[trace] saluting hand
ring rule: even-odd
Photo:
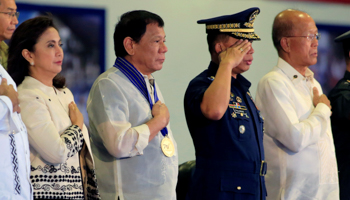
[[[20,113],[20,109],[19,104],[18,94],[14,88],[13,89],[13,85],[9,85],[7,84],[7,80],[6,78],[2,78],[2,79],[0,87],[0,95],[4,95],[8,97],[11,101],[13,106],[13,112],[15,112]]]
[[[220,64],[226,64],[231,67],[234,68],[240,64],[244,57],[251,48],[251,44],[248,40],[244,40],[240,39],[242,40],[238,40],[235,44],[228,48],[220,52],[219,57]]]

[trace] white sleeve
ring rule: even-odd
[[[12,103],[10,99],[6,96],[2,95],[0,97],[0,130],[1,130],[8,127],[8,124],[2,124],[8,122],[8,117],[11,116],[11,113],[13,109]]]
[[[27,128],[28,134],[28,139],[30,144],[41,156],[44,159],[48,162],[55,164],[63,163],[70,157],[74,155],[79,152],[82,147],[83,143],[83,136],[81,130],[78,126],[74,125],[69,127],[60,135],[59,131],[56,127],[54,123],[51,119],[50,113],[44,100],[36,95],[33,90],[22,90],[19,92],[19,96],[21,108],[21,113],[22,119]]]
[[[131,157],[142,154],[148,143],[150,131],[146,124],[141,124],[132,126],[130,116],[137,116],[137,113],[129,113],[128,107],[134,105],[129,105],[130,102],[126,99],[120,87],[110,79],[104,78],[105,79],[100,79],[92,89],[89,96],[90,100],[87,106],[90,121],[95,127],[98,133],[91,133],[94,134],[98,134],[108,152],[113,156],[117,158]]]
[[[309,145],[317,142],[322,134],[326,133],[329,117],[331,112],[327,105],[319,103],[308,117],[304,120],[300,121],[297,114],[296,109],[299,109],[292,103],[292,95],[283,81],[278,79],[273,79],[265,79],[259,82],[256,98],[256,102],[265,119],[265,128],[266,134],[277,140],[292,152],[298,152]]]

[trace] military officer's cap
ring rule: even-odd
[[[337,42],[350,42],[350,31],[349,31],[345,33],[344,33],[336,38],[335,39],[334,41]]]
[[[240,39],[256,40],[260,40],[260,37],[256,34],[255,34],[253,25],[257,15],[260,13],[260,9],[256,7],[253,7],[238,13],[230,15],[226,15],[208,19],[203,19],[196,22],[199,24],[206,24],[206,34],[217,34],[222,33],[227,34],[235,38]]]

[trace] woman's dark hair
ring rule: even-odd
[[[126,13],[122,15],[118,23],[115,28],[114,37],[114,45],[115,55],[118,57],[124,57],[129,54],[125,50],[123,42],[126,37],[130,37],[137,43],[139,42],[146,31],[146,26],[151,23],[157,23],[159,27],[164,27],[164,22],[161,17],[156,14],[143,10],[136,10],[132,11]]]
[[[54,26],[52,18],[45,16],[40,16],[25,21],[17,27],[13,34],[9,44],[8,55],[8,72],[18,86],[24,81],[25,76],[29,76],[29,68],[30,64],[22,55],[22,50],[26,49],[31,52],[35,51],[34,47],[40,37],[48,28],[52,27],[58,29]],[[59,74],[54,77],[53,82],[53,86],[57,88],[61,88],[65,87],[65,78]]]

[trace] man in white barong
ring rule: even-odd
[[[313,73],[308,67],[317,63],[317,48],[320,35],[314,21],[307,13],[296,10],[289,9],[283,11],[276,16],[273,26],[273,41],[279,56],[277,65],[259,81],[256,97],[256,103],[265,119],[265,131],[264,142],[265,156],[268,166],[266,177],[267,199],[272,200],[282,199],[289,200],[339,200],[339,191],[336,160],[332,134],[330,124],[331,106],[329,100],[322,92],[321,86],[314,78]]]
[[[164,21],[157,15],[146,11],[131,11],[122,15],[115,29],[114,38],[115,53],[117,57],[114,66],[98,77],[92,88],[88,99],[87,108],[90,124],[92,141],[91,145],[96,165],[96,173],[99,184],[99,188],[102,199],[115,200],[152,200],[176,200],[175,190],[177,181],[178,169],[178,159],[176,143],[169,126],[169,112],[158,86],[155,82],[152,73],[161,69],[164,61],[167,50],[165,43]]]

